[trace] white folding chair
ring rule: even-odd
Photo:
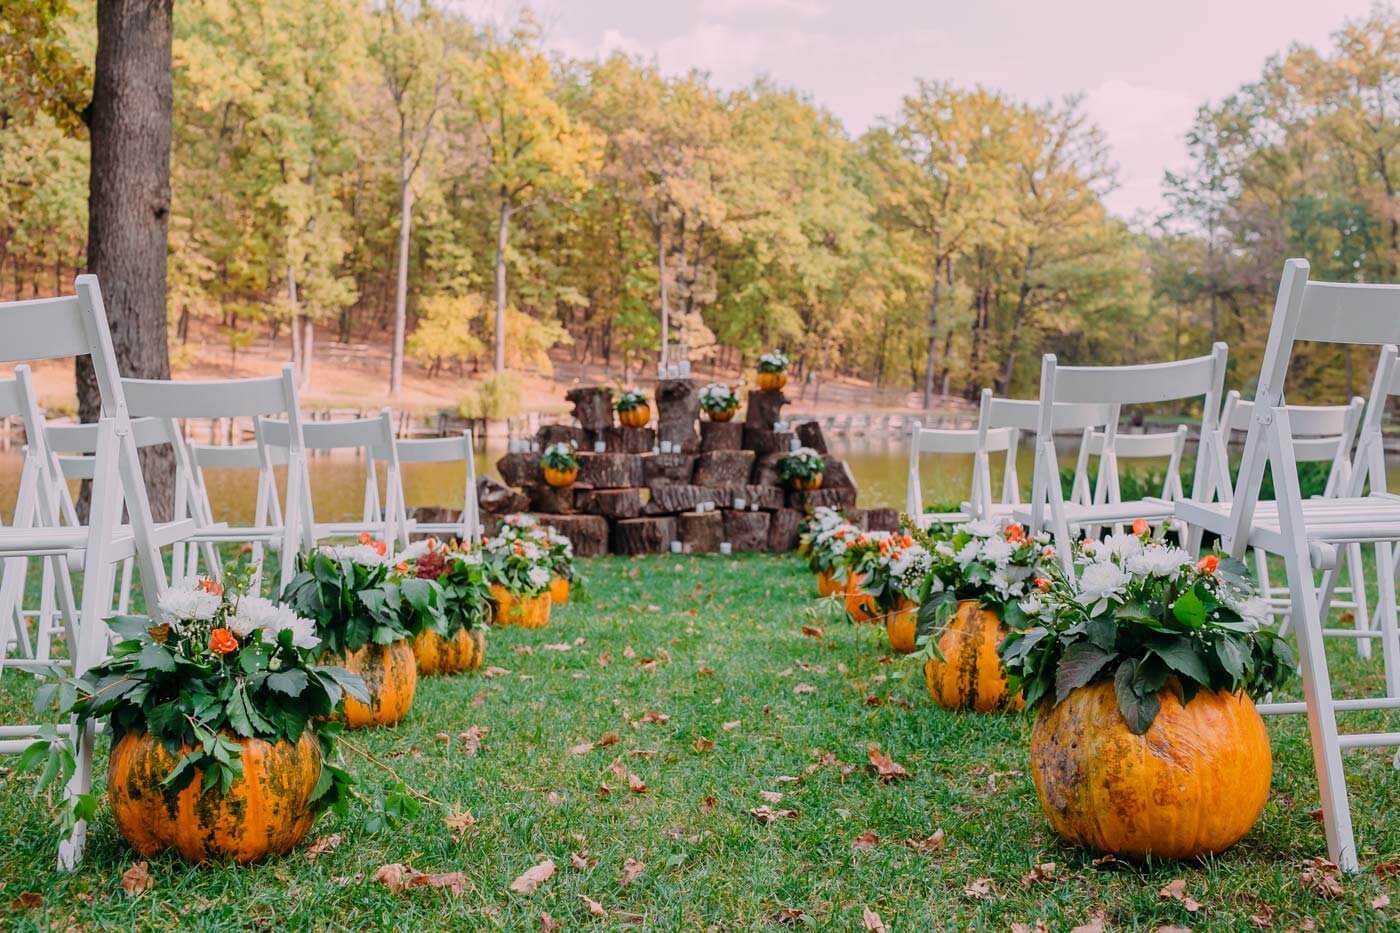
[[[1358,459],[1341,496],[1303,499],[1299,488],[1291,412],[1283,403],[1283,388],[1296,341],[1384,346],[1376,385],[1389,385],[1394,376],[1395,342],[1400,341],[1400,286],[1309,282],[1307,261],[1295,259],[1285,263],[1233,500],[1228,503],[1183,500],[1177,504],[1177,515],[1191,526],[1190,544],[1197,544],[1204,530],[1220,534],[1225,550],[1240,560],[1251,547],[1283,557],[1290,590],[1291,619],[1298,641],[1304,701],[1261,704],[1260,713],[1307,713],[1330,859],[1348,872],[1359,869],[1341,753],[1349,749],[1400,745],[1400,732],[1340,733],[1337,714],[1351,711],[1400,709],[1400,667],[1397,663],[1394,575],[1379,572],[1377,616],[1388,692],[1384,698],[1334,699],[1324,646],[1324,610],[1334,585],[1338,546],[1375,543],[1378,568],[1393,566],[1393,543],[1400,538],[1400,497],[1385,493],[1383,457],[1368,447],[1365,460]],[[1275,502],[1258,501],[1266,465],[1274,480]],[[1324,571],[1321,592],[1315,584],[1314,571]],[[1357,637],[1375,638],[1375,633],[1358,633]]]
[[[251,585],[255,588],[260,586],[266,548],[279,546],[281,539],[280,532],[285,526],[276,480],[272,467],[287,466],[289,455],[288,448],[270,448],[265,453],[256,444],[222,446],[189,443],[188,448],[193,470],[192,494],[199,496],[203,513],[213,517],[216,524],[238,529],[245,536],[239,539],[250,545],[254,578]],[[208,470],[247,472],[255,473],[254,511],[251,525],[235,524],[216,514],[208,488]],[[264,453],[268,462],[264,467]]]
[[[101,398],[88,522],[87,527],[57,527],[57,515],[45,515],[43,527],[30,522],[0,529],[0,557],[61,557],[83,570],[83,583],[76,618],[66,620],[76,634],[72,671],[80,676],[104,657],[107,634],[104,619],[111,602],[114,566],[127,556],[137,558],[146,605],[156,607],[166,586],[160,546],[184,539],[194,530],[191,520],[157,525],[153,522],[97,277],[83,274],[76,279],[76,295],[0,304],[0,364],[86,356],[91,358]],[[86,795],[91,787],[95,723],[89,723],[80,730],[71,723],[59,728],[73,740],[77,766],[66,792]],[[27,748],[40,725],[19,725],[0,729],[0,752],[20,752]],[[58,866],[71,869],[81,857],[87,828],[81,820],[59,847]],[[36,512],[35,507],[23,502],[17,514]],[[5,583],[13,579],[12,565],[6,563]],[[121,524],[124,508],[130,524]]]
[[[1058,461],[1054,441],[1052,405],[1065,402],[1103,404],[1110,410],[1107,418],[1095,429],[1102,432],[1098,466],[1100,487],[1111,491],[1119,488],[1118,423],[1122,406],[1202,399],[1203,410],[1192,496],[1200,496],[1200,489],[1211,488],[1215,458],[1210,451],[1216,437],[1227,358],[1226,345],[1217,342],[1210,355],[1174,362],[1099,367],[1059,366],[1053,353],[1043,357],[1040,410],[1030,508],[1018,510],[1035,533],[1048,526],[1057,543],[1057,554],[1066,573],[1072,572],[1071,527],[1112,526],[1142,518],[1155,524],[1174,518],[1174,503],[1154,496],[1134,501],[1066,503],[1060,486]]]
[[[400,465],[415,464],[464,462],[464,493],[461,513],[458,522],[423,522],[407,517],[408,502],[401,498],[398,513],[394,518],[403,530],[400,540],[407,540],[408,533],[453,537],[461,541],[474,543],[480,538],[481,527],[477,497],[477,484],[472,430],[467,429],[462,434],[439,438],[417,439],[396,439],[393,445]]]
[[[1180,425],[1174,432],[1118,433],[1112,442],[1111,449],[1117,467],[1125,461],[1167,461],[1159,494],[1163,501],[1172,502],[1185,497],[1180,472],[1189,432],[1185,425]],[[1110,477],[1110,472],[1101,468],[1096,474],[1092,493],[1084,492],[1079,498],[1071,497],[1070,504],[1091,504],[1098,505],[1117,504],[1122,502],[1121,471]],[[1101,429],[1090,429],[1086,435],[1075,470],[1075,478],[1082,477],[1087,488],[1090,459],[1097,456],[1102,464],[1105,451],[1109,449],[1108,433]],[[1097,537],[1100,531],[1099,526],[1091,525],[1085,530],[1088,536]],[[1114,525],[1114,531],[1121,530],[1121,525]]]

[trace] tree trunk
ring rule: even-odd
[[[302,342],[303,363],[299,391],[304,392],[310,389],[314,355],[314,325],[311,317],[304,317],[304,334]]]
[[[298,306],[298,298],[297,285],[294,266],[289,262],[287,272],[287,295],[291,310],[290,327],[290,335],[293,366],[299,377],[303,374],[303,355],[300,336]]]
[[[411,228],[412,194],[409,164],[405,154],[401,162],[400,195],[400,224],[398,242],[398,259],[395,301],[394,334],[391,356],[390,395],[396,399],[401,392],[406,321],[407,284]]]
[[[664,369],[669,363],[669,318],[668,287],[666,277],[666,264],[664,226],[664,217],[655,220],[660,301],[660,335],[661,339],[660,356],[660,366]]]
[[[172,97],[172,0],[99,0],[97,7],[97,44],[94,91],[89,116],[91,146],[87,269],[98,276],[109,321],[117,364],[123,377],[168,379],[170,374],[167,335],[166,303]],[[143,452],[143,468],[152,506],[157,519],[169,519],[173,494],[173,452],[163,445]],[[81,421],[96,421],[101,411],[101,398],[89,358],[78,358],[75,375]]]
[[[1013,316],[1013,321],[1000,381],[998,392],[1003,395],[1009,395],[1013,377],[1022,326],[1027,309],[1031,290],[1030,277],[1035,256],[1035,247],[1029,247],[1018,291],[1017,303]]]
[[[505,346],[506,316],[506,274],[505,253],[508,243],[510,211],[509,204],[503,193],[499,212],[498,229],[495,260],[495,350],[494,365],[496,373],[502,372],[506,369]]]
[[[929,309],[926,368],[923,389],[923,409],[930,409],[933,395],[935,374],[937,326],[941,296],[941,283],[942,257],[938,257],[935,262]]]

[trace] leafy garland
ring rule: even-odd
[[[1185,551],[1153,537],[1145,522],[1138,520],[1132,534],[1115,534],[1101,542],[1089,540],[1076,548],[1076,579],[1070,579],[1057,566],[1048,568],[1043,588],[1019,603],[1031,626],[1012,632],[1000,648],[1007,671],[1020,681],[1028,705],[1063,701],[1075,688],[1112,679],[1120,712],[1132,733],[1145,734],[1161,708],[1157,693],[1165,687],[1187,704],[1199,690],[1239,692],[1259,697],[1290,680],[1297,663],[1288,643],[1263,627],[1269,620],[1266,602],[1258,597],[1243,564],[1211,554],[1196,561]]]

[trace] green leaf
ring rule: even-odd
[[[138,666],[165,672],[174,672],[177,668],[176,660],[172,653],[158,643],[150,642],[143,645],[138,660]]]
[[[1114,678],[1115,692],[1120,712],[1131,732],[1138,735],[1145,734],[1160,709],[1160,704],[1154,691],[1146,696],[1140,696],[1135,692],[1133,684],[1137,671],[1137,661],[1129,660],[1120,665]]]
[[[1237,685],[1244,675],[1245,669],[1249,661],[1249,653],[1246,647],[1236,638],[1230,635],[1225,635],[1216,640],[1214,647],[1214,652],[1222,668],[1232,679],[1232,686]]]
[[[1172,670],[1198,683],[1207,684],[1211,681],[1205,663],[1198,652],[1198,642],[1188,637],[1178,637],[1167,641],[1153,644],[1149,652],[1158,657]]]
[[[295,669],[272,673],[266,678],[266,685],[271,690],[292,697],[299,697],[308,685],[308,677],[304,671]]]
[[[1074,642],[1066,648],[1056,669],[1055,680],[1055,702],[1061,702],[1075,689],[1091,682],[1105,667],[1118,656],[1116,652],[1105,651],[1091,642]]]

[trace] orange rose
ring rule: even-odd
[[[425,544],[428,550],[435,550],[438,546],[439,543],[435,537],[430,536],[425,540]]]
[[[1207,574],[1215,574],[1219,565],[1219,560],[1218,556],[1212,554],[1202,557],[1196,564],[1197,569]]]
[[[370,544],[374,538],[367,532],[362,531],[358,537],[358,543],[362,544]]]
[[[238,642],[234,635],[226,628],[216,628],[211,633],[209,647],[212,652],[221,655],[226,655],[238,650]]]
[[[396,564],[396,571],[400,573],[406,573],[410,570],[408,563],[404,561],[401,561]]]
[[[1034,580],[1034,584],[1040,591],[1045,592],[1049,590],[1051,581],[1047,578],[1041,577],[1036,577]]]
[[[372,546],[378,555],[383,556],[387,553],[387,544],[383,541],[376,540],[372,542]]]
[[[1135,519],[1131,527],[1134,535],[1141,536],[1147,533],[1150,527],[1144,518],[1140,517]]]
[[[1023,526],[1018,523],[1010,523],[1005,530],[1005,536],[1008,541],[1015,543],[1019,543],[1025,539],[1025,532]]]
[[[224,590],[223,585],[216,580],[208,578],[201,578],[198,584],[201,589],[208,593],[215,595],[222,595]]]

